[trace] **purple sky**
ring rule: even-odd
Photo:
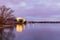
[[[27,19],[27,20],[31,19],[32,20],[60,20],[59,17],[60,19],[60,0],[0,0],[0,5],[6,5],[6,6],[11,8],[15,10],[14,15],[17,17],[23,17]]]

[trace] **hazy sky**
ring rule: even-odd
[[[60,20],[60,0],[0,0],[0,5],[4,5],[4,4],[8,7],[10,7],[16,11],[14,13],[16,17],[22,17],[27,18],[32,20],[36,18],[38,20],[42,19],[49,20],[54,20],[52,19],[56,20]]]

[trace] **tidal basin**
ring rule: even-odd
[[[30,23],[32,24],[25,24],[27,25],[21,24],[16,24],[15,26],[7,28],[1,28],[0,31],[0,40],[60,40],[60,24],[58,23],[54,23],[56,24],[52,23],[53,24],[49,23],[45,23],[47,24],[43,23],[42,24],[40,23],[34,23],[36,24]]]

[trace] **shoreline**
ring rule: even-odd
[[[28,21],[28,23],[60,23],[60,21]]]

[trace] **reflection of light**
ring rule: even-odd
[[[16,31],[18,32],[22,32],[23,29],[25,29],[25,25],[23,24],[21,25],[17,24],[16,27]]]

